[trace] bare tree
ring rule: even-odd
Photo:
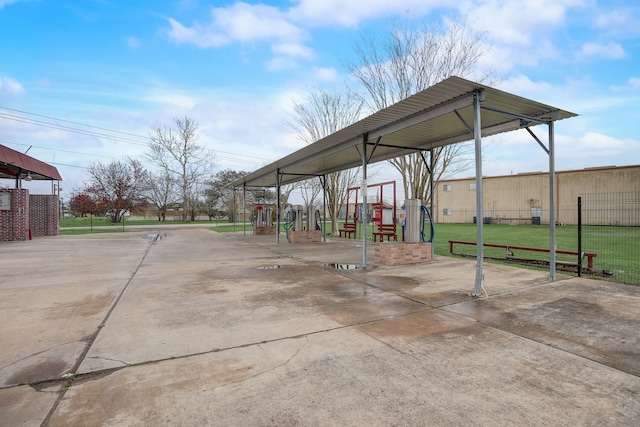
[[[195,221],[199,214],[206,211],[205,192],[205,187],[203,181],[197,179],[190,183],[188,193],[188,210],[187,214],[190,221]]]
[[[176,201],[176,183],[172,176],[165,171],[162,171],[152,176],[148,199],[150,204],[154,206],[155,213],[159,221],[166,221],[166,215],[169,205]]]
[[[303,200],[306,206],[313,206],[317,204],[317,200],[322,192],[322,185],[321,181],[317,178],[313,178],[300,182],[299,189]]]
[[[279,212],[283,215],[286,207],[287,207],[289,198],[292,193],[296,190],[300,188],[300,183],[291,184],[283,185],[280,190],[280,201]],[[285,219],[281,215],[281,220]]]
[[[356,45],[357,61],[345,64],[351,74],[362,84],[369,96],[368,104],[371,109],[376,111],[387,107],[431,86],[436,83],[453,75],[481,81],[489,79],[491,72],[479,73],[478,62],[488,49],[483,34],[475,32],[463,23],[450,22],[444,27],[430,26],[422,22],[416,25],[408,24],[404,26],[396,24],[383,39],[365,35]],[[468,143],[451,145],[435,148],[431,151],[416,153],[389,160],[390,164],[402,174],[405,198],[419,198],[426,204],[431,199],[429,180],[433,179],[435,183],[444,176],[456,171],[466,170],[472,163],[469,158],[472,146]],[[427,164],[435,164],[434,170],[429,175]]]
[[[322,89],[313,89],[302,102],[294,101],[294,114],[290,126],[297,131],[299,138],[306,143],[310,144],[323,138],[356,122],[360,117],[364,102],[361,98],[348,89],[342,90],[334,89],[330,91]],[[332,226],[332,234],[338,235],[338,217],[346,198],[347,188],[354,186],[358,175],[357,169],[331,173],[327,175],[325,184],[330,218]]]
[[[127,161],[115,161],[108,164],[96,163],[90,166],[89,171],[90,177],[84,192],[92,197],[106,213],[112,222],[116,223],[120,221],[125,212],[130,211],[146,204],[150,183],[150,174],[139,161],[131,159]]]
[[[197,144],[198,132],[199,125],[192,118],[185,116],[174,118],[175,129],[160,125],[153,126],[150,136],[151,140],[149,153],[147,155],[150,160],[179,182],[183,208],[183,220],[187,221],[191,212],[190,203],[193,198],[193,188],[201,177],[209,175],[213,165],[213,154],[204,147]]]

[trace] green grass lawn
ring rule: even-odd
[[[89,217],[77,218],[61,218],[59,224],[60,228],[73,227],[109,227],[122,228],[123,224],[122,222],[114,223],[108,218],[104,217]],[[164,225],[187,224],[192,224],[195,222],[189,221],[180,221],[168,220],[163,222],[153,219],[139,219],[131,220],[125,217],[125,228],[127,224],[132,225]],[[227,221],[221,220],[214,220],[212,221],[196,221],[197,223],[208,224],[215,224]]]
[[[640,228],[609,227],[608,226],[586,228],[583,239],[583,252],[597,252],[594,268],[599,271],[605,270],[612,271],[614,275],[613,280],[625,283],[640,284],[639,260],[640,256]],[[484,242],[503,245],[542,248],[549,249],[549,225],[507,225],[487,224],[483,226]],[[436,224],[433,244],[435,255],[450,256],[448,240],[476,242],[476,224]],[[106,218],[87,218],[65,218],[60,221],[60,227],[91,227],[83,230],[61,230],[59,234],[77,234],[113,232],[123,232],[123,223],[113,224]],[[557,250],[577,251],[577,226],[557,226],[556,231]],[[242,232],[243,224],[229,224],[224,221],[198,221],[203,224],[218,224],[208,229],[218,232]],[[549,261],[549,253],[513,250],[515,257]],[[155,220],[125,220],[124,230],[129,225],[172,225],[183,223],[178,221],[159,222]],[[505,259],[506,249],[485,247],[484,252],[486,257]],[[455,245],[455,253],[476,256],[476,247],[471,245]],[[577,263],[577,256],[557,254],[557,262]],[[368,226],[368,240],[372,241],[373,226]],[[362,231],[359,226],[356,238],[361,239]],[[327,221],[327,236],[331,231],[331,224]],[[251,224],[246,224],[246,231],[251,234]],[[401,238],[402,229],[398,226],[398,238]],[[280,230],[285,233],[283,223]],[[601,236],[614,237],[605,239]]]

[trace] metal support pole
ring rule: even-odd
[[[276,197],[277,195],[276,204],[276,243],[280,243],[280,220],[281,188],[281,177],[280,170],[279,167],[276,171],[276,182],[277,192]]]
[[[579,195],[578,200],[578,215],[577,222],[578,234],[577,238],[578,246],[577,252],[578,250],[578,277],[582,277],[582,199]]]
[[[326,174],[325,174],[321,177],[320,177],[323,190],[323,224],[322,228],[323,236],[323,241],[326,242]]]
[[[476,91],[474,95],[474,130],[475,152],[476,186],[476,215],[477,237],[477,263],[474,290],[471,296],[479,297],[482,293],[484,277],[483,270],[483,259],[484,255],[483,244],[483,193],[482,170],[481,133],[481,112],[480,108],[481,92]]]
[[[362,171],[362,186],[363,198],[362,213],[363,247],[363,263],[362,261],[363,268],[367,268],[367,234],[368,228],[367,224],[368,220],[367,189],[367,147],[368,133],[363,134],[362,151],[362,160],[363,164]]]
[[[434,191],[435,185],[434,180],[435,176],[434,172],[435,164],[435,160],[433,154],[433,147],[430,151],[430,207],[430,211],[431,217],[430,221],[433,222],[434,212]],[[432,240],[431,245],[431,259],[434,259],[435,252],[434,251],[434,243]]]
[[[243,235],[246,235],[246,220],[245,216],[246,210],[246,204],[245,206],[246,200],[246,183],[244,183],[243,186],[243,198],[242,209],[243,229]]]
[[[550,225],[550,279],[555,281],[556,275],[556,212],[555,189],[555,161],[554,138],[554,121],[548,122],[549,138],[549,181],[550,213],[549,217]]]

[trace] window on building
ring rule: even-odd
[[[443,215],[446,216],[451,216],[452,214],[452,209],[448,208],[444,208],[446,209],[443,209]]]
[[[470,183],[469,186],[469,190],[471,191],[475,191],[476,189],[476,183]]]
[[[452,190],[452,185],[450,184],[443,184],[443,191],[446,192],[451,192]]]

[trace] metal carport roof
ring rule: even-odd
[[[0,145],[0,178],[23,178],[27,177],[34,180],[62,180],[57,168],[27,155],[2,145]]]
[[[389,107],[379,111],[341,130],[255,171],[233,182],[232,186],[276,187],[278,172],[281,176],[281,185],[300,181],[308,178],[354,167],[362,166],[362,149],[363,136],[367,135],[367,144],[373,146],[380,137],[379,143],[366,163],[374,163],[407,154],[407,150],[423,150],[473,139],[474,108],[473,101],[476,93],[484,94],[481,103],[482,137],[575,116],[576,114],[457,77],[451,77]]]
[[[550,278],[555,280],[555,176],[554,121],[576,116],[576,114],[480,84],[454,76],[359,121],[287,156],[259,169],[232,183],[232,187],[278,187],[287,184],[345,169],[362,166],[363,172],[362,186],[366,187],[367,165],[403,155],[413,151],[424,150],[470,140],[475,140],[476,192],[476,218],[483,218],[481,137],[525,128],[549,156],[550,198]],[[477,262],[475,286],[472,295],[481,296],[483,289],[483,221],[477,221]],[[544,144],[529,128],[541,124],[548,124],[548,146]],[[363,232],[363,265],[366,265],[367,235]],[[363,204],[367,204],[365,192]]]

